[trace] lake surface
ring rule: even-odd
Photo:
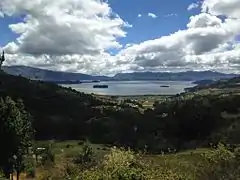
[[[78,91],[86,93],[92,93],[102,95],[123,96],[145,95],[174,95],[179,93],[184,92],[184,88],[196,86],[191,82],[187,81],[107,81],[109,82],[89,83],[76,84],[68,85],[61,85],[66,87],[70,87]],[[98,84],[104,84],[108,85],[108,88],[92,88],[94,87],[92,86]],[[160,87],[165,85],[170,87]]]

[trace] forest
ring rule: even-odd
[[[162,99],[154,103],[153,107],[143,109],[140,102],[137,107],[129,105],[128,101],[118,101],[114,98],[107,98],[78,92],[70,88],[65,88],[52,83],[31,80],[18,76],[9,75],[2,72],[0,76],[0,128],[0,137],[3,144],[0,156],[0,166],[4,178],[21,178],[21,173],[36,176],[36,174],[46,174],[36,179],[64,179],[68,178],[75,179],[111,180],[174,179],[240,179],[239,159],[240,129],[240,77],[215,83],[207,86],[196,87],[184,93]],[[187,157],[189,167],[197,162],[190,174],[185,174],[182,168],[186,168],[186,162],[181,157]],[[56,174],[47,174],[47,169],[52,169],[56,170]],[[62,169],[58,172],[56,169],[61,165]],[[69,154],[70,150],[75,151]]]

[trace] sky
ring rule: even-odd
[[[4,50],[6,55],[5,65],[22,65],[61,71],[85,73],[95,75],[112,75],[123,72],[142,72],[146,71],[163,72],[175,72],[193,70],[210,70],[228,73],[240,73],[240,0],[51,0],[0,0],[0,50]]]

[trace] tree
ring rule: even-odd
[[[21,172],[24,168],[24,156],[28,153],[28,149],[31,144],[32,133],[32,129],[30,117],[26,111],[23,104],[21,100],[14,102],[11,98],[7,97],[0,100],[0,139],[3,144],[4,141],[4,146],[1,146],[0,162],[0,166],[3,170],[5,177],[9,178],[10,174],[16,170],[17,174],[17,180]]]
[[[5,54],[3,50],[1,57],[0,58],[0,70],[1,70],[3,62],[5,61]]]
[[[95,163],[94,157],[95,155],[93,150],[92,147],[88,141],[86,142],[85,142],[82,148],[82,152],[77,155],[74,159],[73,162],[78,165],[80,165],[81,168],[86,169],[92,167]]]

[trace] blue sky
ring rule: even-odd
[[[120,15],[122,19],[126,21],[134,27],[132,28],[125,28],[128,34],[126,38],[121,38],[119,41],[124,45],[131,43],[139,43],[146,40],[153,39],[163,36],[168,35],[180,29],[185,29],[190,17],[194,14],[199,13],[199,8],[191,11],[187,11],[187,7],[192,3],[196,3],[196,0],[185,0],[181,1],[171,0],[139,0],[131,0],[131,4],[128,0],[108,0],[109,3],[114,12]],[[16,23],[21,22],[23,18],[18,16],[10,17],[6,16],[5,18],[0,18],[0,34],[2,34],[0,41],[0,46],[3,46],[12,41],[16,39],[18,35],[14,33],[9,29],[8,25]],[[149,12],[154,14],[158,16],[158,18],[152,18],[148,16]],[[170,14],[176,14],[176,16],[167,16]],[[142,17],[138,18],[138,14],[142,14]]]
[[[101,2],[97,0],[51,0],[41,0],[37,1],[27,0],[0,0],[0,49],[5,49],[7,58],[5,65],[24,65],[55,70],[109,75],[121,72],[144,71],[175,71],[198,70],[212,70],[224,72],[240,72],[240,35],[240,0],[141,0],[106,0]]]
[[[127,30],[128,34],[127,38],[121,40],[124,44],[131,43],[139,43],[143,41],[156,38],[167,35],[176,31],[180,29],[185,29],[190,16],[198,12],[200,10],[187,11],[187,7],[192,3],[197,1],[193,0],[143,0],[131,0],[129,4],[129,0],[108,0],[114,12],[118,13],[122,18],[128,22],[133,25],[133,28],[128,28]],[[159,17],[154,19],[147,16],[149,12],[156,14]],[[172,13],[178,16],[165,17]],[[138,14],[142,14],[141,18],[138,17]]]
[[[1,36],[0,41],[0,46],[4,46],[5,45],[9,42],[15,40],[17,36],[17,34],[13,33],[8,27],[9,24],[12,24],[20,21],[19,20],[18,18],[8,17],[4,17],[6,18],[0,18],[0,32]]]

